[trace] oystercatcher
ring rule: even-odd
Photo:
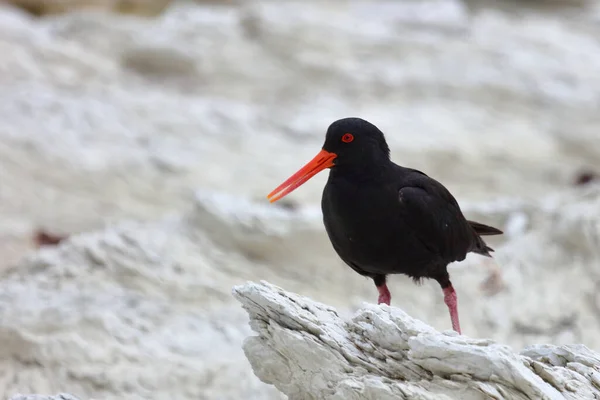
[[[435,279],[441,286],[454,330],[461,333],[457,307],[457,297],[446,268],[449,263],[463,260],[470,251],[490,258],[492,250],[480,236],[503,234],[500,230],[465,218],[456,200],[444,186],[421,171],[400,166],[391,161],[389,148],[383,133],[374,125],[360,118],[343,118],[329,125],[321,151],[308,163],[268,195],[270,202],[275,202],[293,191],[322,170],[329,168],[330,172],[323,193],[321,203],[324,225],[333,247],[341,259],[356,272],[373,280],[379,292],[378,304],[384,303],[390,305],[391,295],[386,284],[386,276],[390,274],[405,274],[417,282],[425,278]]]

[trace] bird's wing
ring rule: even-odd
[[[439,256],[445,262],[459,261],[463,260],[473,244],[473,234],[456,201],[453,197],[441,184],[429,178],[424,178],[427,180],[418,179],[403,187],[398,190],[398,199],[400,203],[401,218],[411,230],[413,235],[432,253]]]

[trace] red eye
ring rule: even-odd
[[[354,140],[354,136],[352,134],[348,133],[347,133],[343,135],[341,139],[343,143],[349,143],[353,141]]]

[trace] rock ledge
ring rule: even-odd
[[[489,340],[473,339],[450,331],[441,333],[422,322],[414,319],[398,308],[365,304],[350,320],[343,320],[334,309],[262,281],[258,283],[249,282],[233,288],[233,294],[249,314],[251,328],[259,335],[246,338],[243,348],[256,376],[264,382],[273,385],[291,399],[516,399],[589,399],[600,398],[600,355],[581,345],[558,346],[546,345],[534,345],[517,354],[508,347]]]

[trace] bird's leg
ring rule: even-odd
[[[386,283],[386,275],[376,275],[373,279],[379,293],[378,304],[385,304],[390,305],[391,301],[391,294],[388,289]]]
[[[390,305],[391,301],[391,294],[388,289],[386,284],[385,283],[381,286],[378,286],[377,288],[379,292],[378,304],[382,304],[383,303],[389,305]]]
[[[439,271],[433,278],[440,284],[444,294],[444,301],[447,306],[449,310],[453,330],[461,334],[457,305],[457,295],[454,289],[450,280],[449,275],[445,267],[444,269]]]
[[[450,315],[453,329],[460,334],[461,334],[457,305],[457,295],[451,283],[449,282],[448,286],[442,288],[444,295],[444,301],[447,306],[449,310]]]

